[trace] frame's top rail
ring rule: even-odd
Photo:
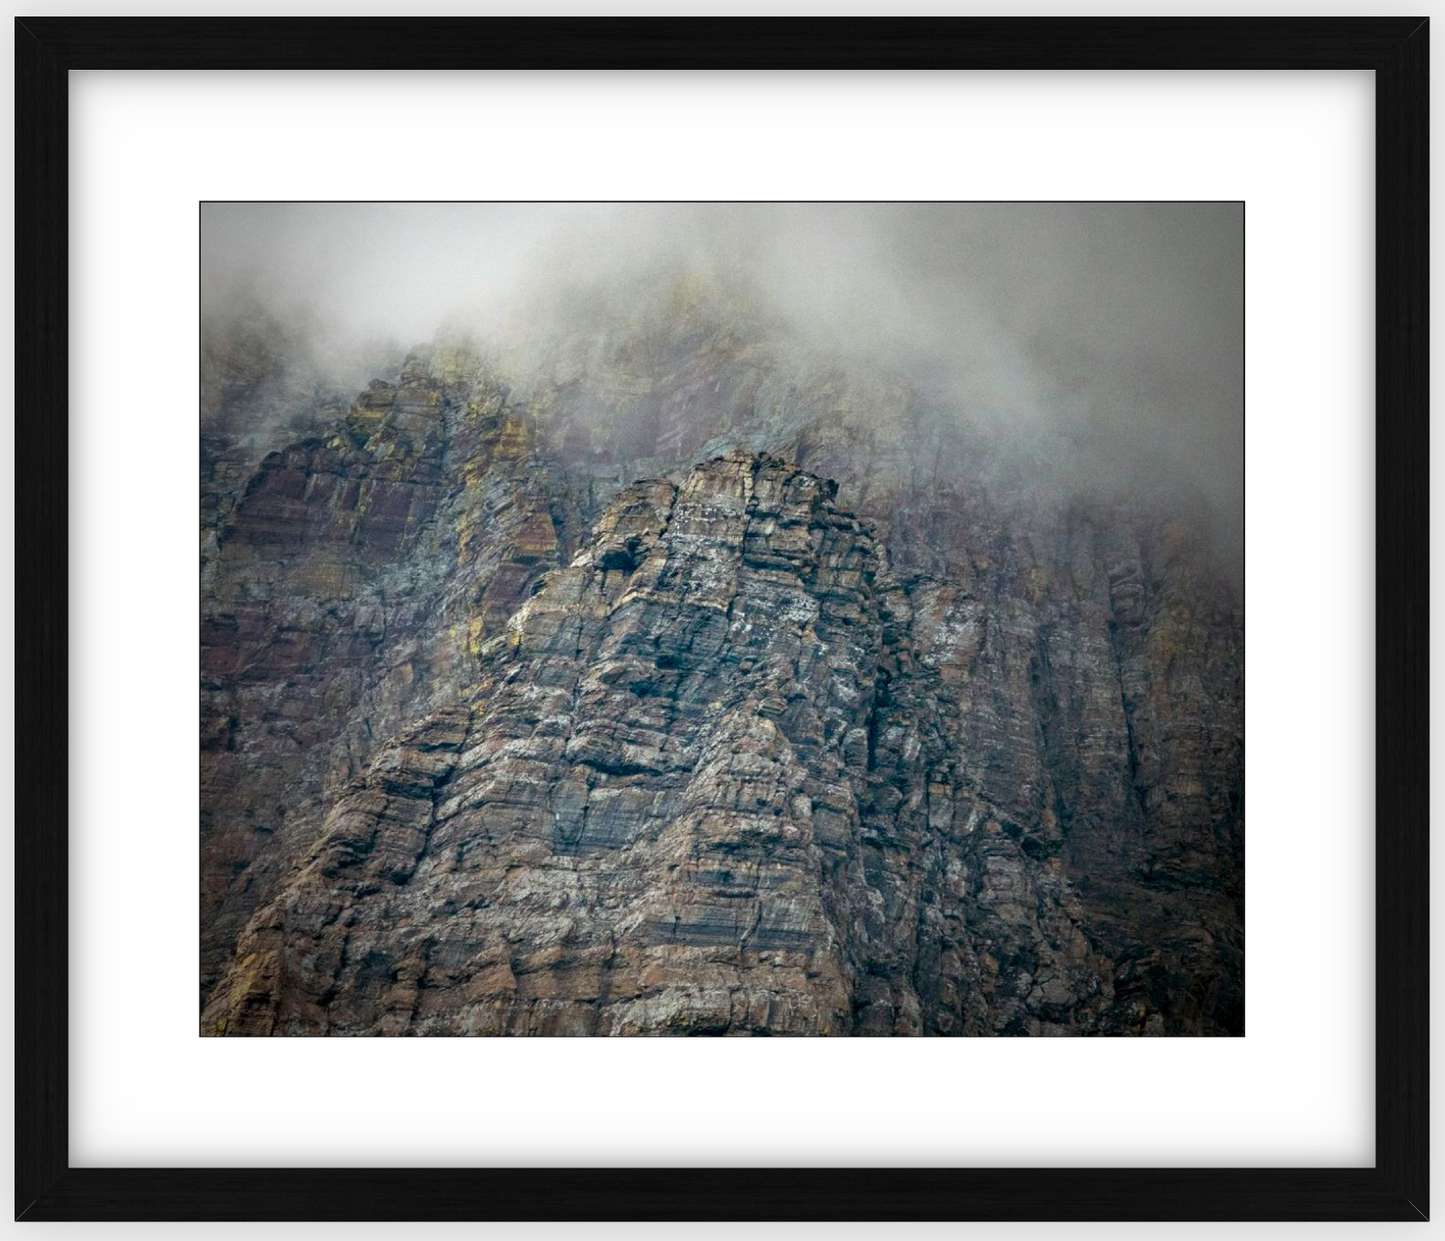
[[[106,18],[20,17],[16,21],[68,69],[821,69],[1374,69],[1382,66],[1426,19],[1419,17],[1082,18],[922,17],[895,18],[613,17],[508,18],[380,17],[317,18],[165,17]]]

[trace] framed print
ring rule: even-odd
[[[17,1208],[22,1218],[1408,1219],[1426,1217],[1426,22],[1414,19],[528,20],[31,19],[17,23],[17,409],[23,530],[17,828]],[[359,1074],[390,1084],[370,1104],[338,1084]],[[1342,1000],[1304,1028],[1326,985]],[[707,1078],[753,1085],[704,1098]]]

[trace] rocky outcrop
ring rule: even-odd
[[[1146,702],[1158,708],[1151,663],[1116,654],[1107,620],[1076,652],[1054,630],[1015,668],[1010,633],[1020,622],[936,582],[900,582],[868,525],[837,505],[837,486],[776,459],[737,453],[702,464],[680,483],[640,482],[614,498],[576,558],[544,575],[505,629],[479,649],[476,685],[394,739],[339,793],[297,874],[250,921],[202,1019],[207,1032],[251,1034],[1020,1033],[1226,1029],[1238,962],[1201,926],[1168,929],[1171,886],[1199,879],[1197,852],[1215,848],[1212,829],[1148,841],[1149,802],[1169,807],[1168,788],[1130,773],[1129,722]],[[1160,915],[1121,930],[1098,918],[1078,888],[1094,858],[1114,854],[1113,879]],[[1103,567],[1076,591],[1114,617],[1121,588]],[[1151,972],[1159,964],[1188,994],[1159,995]],[[1162,821],[1199,824],[1188,805]],[[1146,752],[1183,743],[1168,730]]]
[[[575,505],[538,455],[528,418],[506,404],[504,386],[476,372],[473,356],[442,349],[410,358],[396,385],[376,380],[326,437],[308,438],[265,457],[215,536],[215,553],[202,572],[202,985],[208,990],[251,912],[273,894],[314,839],[335,790],[369,762],[376,749],[430,705],[445,700],[470,677],[477,648],[521,603],[532,580],[581,536]]]
[[[688,289],[654,321],[585,320],[579,341],[547,341],[511,364],[454,338],[418,351],[342,410],[329,394],[295,395],[294,432],[225,487],[203,483],[202,716],[202,1030],[210,1034],[1238,1034],[1243,1032],[1243,614],[1196,503],[1079,486],[1058,461],[959,413],[944,395],[875,368],[821,359],[780,330]]]

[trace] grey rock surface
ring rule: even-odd
[[[305,434],[258,458],[245,482],[202,490],[202,1030],[211,1034],[1239,1034],[1243,1032],[1243,611],[1190,498],[1093,492],[914,385],[881,370],[819,358],[729,307],[690,297],[661,320],[546,344],[521,364],[451,339],[418,351],[343,411],[313,400]]]

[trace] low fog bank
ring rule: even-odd
[[[517,352],[596,317],[663,314],[679,277],[743,299],[811,346],[908,376],[970,418],[1055,459],[1085,488],[1197,488],[1216,515],[1218,544],[1236,566],[1243,561],[1243,210],[1240,204],[207,204],[202,213],[202,331],[233,321],[258,306],[305,335],[307,356],[349,360],[339,383],[353,379],[352,358],[394,354],[397,342],[426,342],[446,327],[509,343]]]

